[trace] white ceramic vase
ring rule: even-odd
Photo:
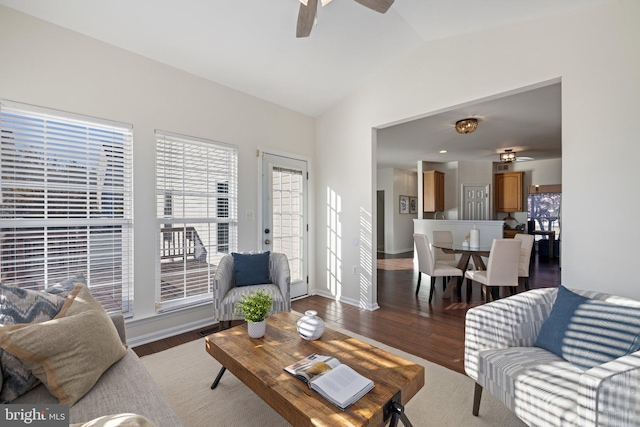
[[[248,335],[252,338],[260,338],[264,336],[266,331],[266,318],[265,320],[258,322],[247,322],[248,331]]]
[[[315,340],[321,337],[325,329],[325,323],[321,318],[317,316],[317,312],[313,310],[307,310],[304,315],[297,323],[297,328],[298,332],[303,339],[308,340]]]

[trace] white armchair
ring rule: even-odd
[[[530,426],[564,426],[587,427],[640,426],[640,350],[596,366],[585,369],[571,363],[551,352],[534,346],[542,325],[549,316],[556,300],[557,288],[549,288],[529,291],[470,309],[466,317],[465,356],[465,372],[476,381],[473,414],[478,416],[482,389],[486,389]],[[604,301],[626,307],[640,307],[640,302],[625,298],[589,291],[573,290],[577,294],[596,300]]]

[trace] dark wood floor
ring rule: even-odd
[[[428,304],[429,282],[428,277],[423,277],[420,293],[416,298],[415,292],[418,274],[413,263],[413,252],[394,255],[379,254],[377,262],[379,310],[369,311],[319,296],[313,296],[297,300],[292,303],[292,309],[297,311],[316,310],[321,318],[335,323],[346,329],[410,353],[463,374],[464,340],[464,319],[467,309],[482,303],[479,286],[475,284],[470,304],[442,298],[442,284],[439,278],[432,303]],[[560,283],[560,271],[557,259],[539,258],[535,255],[532,261],[530,288],[557,287]],[[195,331],[134,348],[140,356],[160,351],[199,338],[212,331],[208,329]],[[466,297],[463,290],[463,302]]]

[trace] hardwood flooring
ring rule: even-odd
[[[369,311],[320,296],[313,296],[292,301],[292,309],[302,313],[307,310],[315,310],[321,318],[335,323],[346,329],[415,355],[463,374],[464,340],[464,317],[469,308],[482,303],[479,284],[474,285],[471,302],[468,304],[442,298],[442,280],[438,279],[432,303],[428,303],[429,277],[423,277],[420,292],[416,298],[415,292],[418,274],[413,263],[413,251],[396,255],[378,254],[377,266],[378,280],[377,286],[379,310]],[[530,288],[557,287],[560,283],[560,272],[558,259],[540,258],[536,255],[532,261]],[[216,329],[209,328],[180,335],[133,348],[139,356],[157,352],[202,337]],[[466,295],[463,286],[463,302]]]

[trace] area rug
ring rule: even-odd
[[[204,338],[157,353],[142,357],[142,361],[176,412],[182,419],[186,427],[217,426],[260,427],[286,427],[291,425],[272,409],[231,373],[227,371],[216,389],[211,391],[210,387],[221,366],[217,361],[206,352]],[[505,427],[521,427],[526,425],[488,393],[483,393],[479,417],[471,415],[474,383],[470,378],[425,360],[367,338],[333,326],[331,328],[425,366],[425,386],[406,404],[405,413],[414,427],[460,427],[464,426]]]

